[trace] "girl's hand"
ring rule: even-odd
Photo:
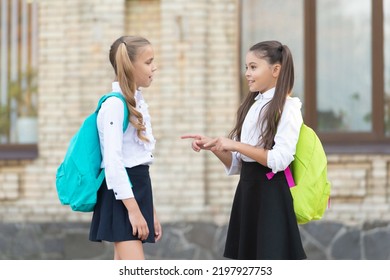
[[[137,235],[140,240],[146,240],[149,234],[149,229],[145,219],[142,214],[135,199],[133,198],[123,200],[127,202],[125,204],[128,211],[129,220],[132,226],[133,230],[132,234],[136,237]]]
[[[237,142],[231,139],[224,137],[219,137],[214,139],[213,139],[203,144],[203,146],[205,149],[209,149],[212,151],[222,151],[220,152],[232,151],[230,152],[236,151],[235,144],[236,146]]]
[[[155,240],[156,242],[160,240],[162,237],[162,228],[160,223],[157,217],[156,212],[154,212],[154,226],[155,236]]]
[[[212,148],[210,147],[205,147],[204,144],[211,141],[212,139],[212,138],[201,135],[195,134],[187,134],[189,135],[185,135],[181,136],[181,139],[194,139],[192,143],[192,149],[197,152],[198,152],[202,149],[205,150],[209,150]]]

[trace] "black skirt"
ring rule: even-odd
[[[128,212],[122,201],[123,200],[116,200],[113,191],[107,189],[106,181],[104,180],[98,192],[97,200],[92,219],[89,238],[90,240],[99,242],[104,241],[115,242],[133,240],[141,240],[132,234],[132,226],[129,220]],[[149,234],[147,239],[142,242],[155,243],[154,228],[154,216],[152,190],[151,182],[149,172],[149,166],[145,165],[140,165],[132,168],[126,168],[127,173],[133,186],[132,190],[141,212],[147,223],[149,230]]]
[[[256,162],[242,162],[242,167],[239,181],[233,203],[227,235],[224,257],[234,259],[267,259],[271,260],[306,259],[306,255],[302,245],[300,234],[293,207],[293,202],[290,190],[283,172],[279,172],[269,181],[265,174],[272,170]]]

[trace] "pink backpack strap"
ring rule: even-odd
[[[294,181],[290,167],[288,166],[284,171],[284,172],[288,185],[290,188],[295,186],[296,185]],[[271,180],[275,174],[276,173],[270,172],[266,173],[266,175],[269,180]]]
[[[289,165],[284,171],[288,184],[290,188],[295,186],[296,185],[294,181],[290,167]]]

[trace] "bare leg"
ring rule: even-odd
[[[132,241],[128,241],[116,242],[114,244],[114,259],[117,260],[144,260],[145,258],[143,249],[142,242],[138,240],[130,240]]]

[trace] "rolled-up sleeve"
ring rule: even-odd
[[[123,162],[122,150],[123,140],[123,130],[124,108],[123,102],[119,98],[111,97],[104,102],[101,110],[102,116],[101,116],[103,131],[103,158],[105,170],[106,181],[108,188],[113,190],[116,198],[118,200],[134,197],[131,184]]]
[[[274,140],[275,143],[272,149],[268,153],[267,161],[267,165],[272,171],[274,173],[285,170],[290,164],[294,160],[294,156],[296,151],[296,146],[299,136],[301,126],[303,122],[301,113],[300,108],[296,103],[294,105],[294,100],[286,100],[286,104],[281,117]]]
[[[241,155],[237,152],[232,152],[232,162],[230,167],[225,166],[225,170],[227,175],[235,175],[240,174],[242,163],[240,156]]]

